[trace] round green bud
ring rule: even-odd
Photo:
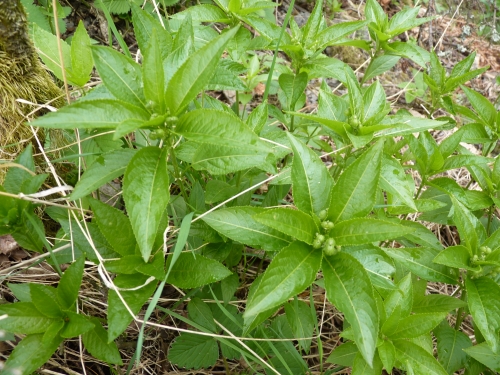
[[[151,132],[149,136],[151,140],[163,139],[166,135],[167,134],[165,130],[166,129],[156,129],[155,131]]]
[[[336,246],[326,244],[323,247],[323,251],[325,255],[330,256],[336,255],[337,251],[335,247]]]
[[[319,212],[318,217],[321,221],[325,220],[327,216],[327,211],[325,210],[323,210]]]
[[[322,228],[328,231],[329,230],[333,228],[334,227],[334,223],[330,221],[326,220],[327,221],[322,221],[321,224]]]
[[[477,262],[478,260],[479,259],[477,255],[474,255],[472,258],[472,262]]]
[[[314,247],[312,248],[318,249],[322,247],[322,242],[317,239],[316,238],[313,242],[312,246]]]

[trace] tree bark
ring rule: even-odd
[[[36,104],[49,104],[54,107],[61,107],[64,103],[62,91],[54,82],[51,76],[39,60],[34,46],[29,36],[26,13],[20,0],[0,0],[0,159],[10,158],[15,155],[32,139],[33,135],[30,129],[23,124],[28,119],[43,113],[33,106],[19,103],[15,99],[23,99]],[[43,139],[43,134],[39,132],[39,136]]]

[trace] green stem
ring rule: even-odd
[[[455,325],[455,329],[458,331],[464,319],[465,315],[464,313],[465,309],[464,307],[460,307],[457,313],[457,317]],[[461,286],[462,289],[461,300],[465,302],[466,300],[466,289],[462,287]]]
[[[178,185],[181,191],[181,193],[186,203],[187,201],[188,203],[188,197],[183,184],[180,171],[178,167],[178,162],[175,155],[174,149],[172,146],[171,149],[170,155],[172,159],[172,163],[174,170],[175,175],[175,179],[180,181],[180,183],[178,183]]]
[[[267,100],[272,79],[274,69],[276,61],[279,51],[279,46],[280,44],[291,15],[291,13],[294,7],[295,0],[291,0],[290,5],[288,9],[282,26],[280,35],[277,43],[272,62],[268,76],[267,80],[264,94],[263,101]]]

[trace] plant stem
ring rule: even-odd
[[[271,65],[267,80],[264,94],[263,101],[267,100],[272,79],[274,69],[278,53],[279,53],[279,46],[280,44],[291,15],[291,13],[294,7],[295,0],[291,0],[290,4],[288,9],[282,26],[281,31],[276,47]]]

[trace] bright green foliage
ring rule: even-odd
[[[301,26],[291,17],[282,28],[274,23],[275,4],[269,1],[215,0],[213,4],[194,5],[164,18],[140,8],[138,2],[99,2],[124,53],[105,46],[93,46],[81,22],[70,44],[62,42],[63,65],[53,35],[34,24],[32,36],[43,61],[62,80],[62,64],[70,84],[85,86],[94,65],[103,83],[73,103],[31,122],[36,127],[65,130],[65,137],[75,142],[59,159],[74,168],[64,181],[74,187],[68,202],[82,209],[69,213],[61,206],[45,208],[45,212],[62,226],[54,242],[46,237],[40,202],[72,188],[62,185],[47,193],[51,179],[36,166],[31,145],[10,164],[0,191],[0,235],[10,233],[25,250],[51,252],[50,261],[61,276],[58,285],[7,283],[18,302],[0,305],[0,330],[26,335],[9,357],[2,372],[10,374],[34,372],[47,361],[64,339],[80,336],[89,354],[111,365],[123,364],[115,342],[143,310],[145,322],[164,314],[193,330],[181,333],[171,344],[166,358],[177,366],[192,369],[211,368],[219,359],[245,361],[254,373],[306,374],[309,367],[303,354],[319,353],[322,372],[338,371],[328,364],[350,367],[353,375],[391,373],[443,375],[463,370],[467,375],[500,371],[500,222],[494,214],[500,203],[500,161],[494,152],[500,130],[500,113],[490,101],[465,84],[487,69],[473,69],[474,52],[447,71],[436,54],[396,37],[432,19],[418,16],[419,7],[405,8],[389,18],[376,0],[365,1],[363,20],[331,24],[324,17],[324,1],[317,1],[307,21]],[[393,68],[403,58],[423,67],[406,99],[428,98],[428,117],[418,118],[388,100],[381,75]],[[75,308],[84,279],[84,267],[91,262],[97,265],[107,296],[107,316],[90,317]],[[328,305],[344,315],[343,342],[330,353],[323,353],[316,301],[310,292],[324,287]],[[371,56],[362,78],[347,64],[322,52],[335,44],[364,49]],[[109,13],[129,11],[142,58],[133,60]],[[187,314],[181,314],[161,299],[167,283],[184,290]],[[449,246],[423,224],[456,227],[459,237]],[[442,173],[459,168],[467,169],[479,188],[464,187]],[[317,111],[310,113],[305,92],[312,79],[320,79]],[[426,294],[427,282],[456,285],[457,295]],[[213,90],[236,90],[236,102],[231,106],[207,93]],[[112,206],[102,197],[104,185],[121,182]],[[144,340],[152,326],[142,323],[136,353],[140,360]],[[472,319],[476,338],[472,341],[460,328],[464,319]],[[332,91],[326,79],[341,81],[345,95]],[[438,142],[432,130],[456,129]],[[253,93],[261,82],[267,82],[262,102]],[[482,155],[474,155],[464,144],[481,144]],[[457,89],[464,92],[464,103],[458,104]],[[231,340],[230,335],[260,340]],[[62,274],[62,262],[74,262]],[[73,246],[53,251],[69,240]],[[281,53],[271,58],[264,50]]]

